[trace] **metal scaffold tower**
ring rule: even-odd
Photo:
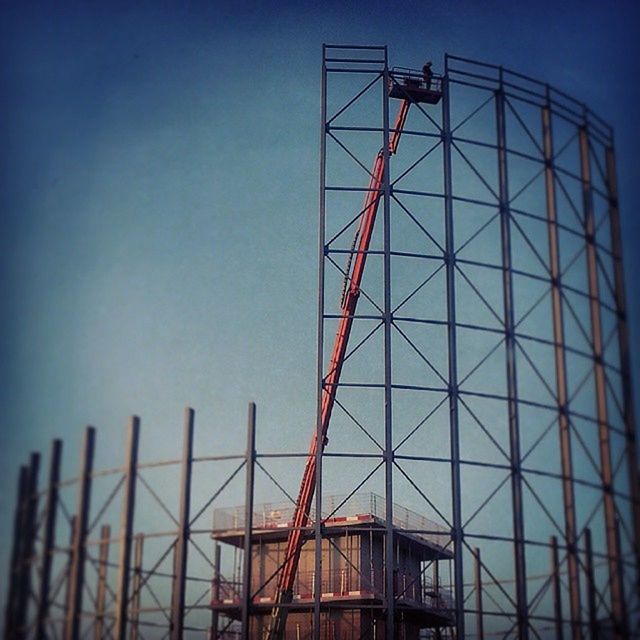
[[[87,427],[76,478],[62,478],[62,441],[53,441],[46,481],[41,482],[40,456],[35,452],[19,474],[4,630],[5,638],[135,638],[305,639],[309,640],[513,638],[623,639],[640,635],[640,492],[613,132],[590,108],[547,84],[497,66],[450,55],[417,71],[389,65],[386,46],[324,45],[322,60],[316,424],[309,427],[310,450],[261,450],[256,444],[256,407],[250,404],[245,453],[201,452],[194,446],[195,412],[185,411],[181,456],[173,460],[140,463],[140,419],[130,419],[122,468],[99,470],[96,465],[96,430]]]

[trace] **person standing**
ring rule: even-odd
[[[432,78],[433,74],[431,67],[433,62],[429,61],[424,64],[422,71],[423,71],[423,77],[425,85],[427,90],[431,89]]]

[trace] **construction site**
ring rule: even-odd
[[[613,131],[596,113],[558,88],[503,67],[447,54],[442,61],[401,61],[416,68],[390,65],[386,46],[323,45],[319,167],[316,423],[298,426],[311,440],[308,451],[293,451],[277,438],[278,425],[260,422],[259,408],[250,402],[234,456],[194,448],[195,410],[185,409],[182,451],[172,460],[147,460],[139,444],[142,420],[133,415],[126,431],[125,459],[118,468],[95,469],[96,429],[87,427],[75,477],[61,477],[63,442],[55,439],[45,459],[33,452],[18,477],[5,618],[5,639],[182,639],[304,640],[619,639],[640,637],[640,491]],[[257,450],[256,429],[278,443],[276,450]]]

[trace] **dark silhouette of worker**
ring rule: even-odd
[[[429,61],[425,63],[422,70],[424,82],[427,90],[430,90],[432,81],[433,72],[431,68],[433,62]]]

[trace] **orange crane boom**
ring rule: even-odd
[[[357,247],[350,276],[348,265],[341,307],[341,314],[328,371],[324,381],[321,409],[321,437],[320,446],[323,451],[327,441],[327,432],[343,365],[360,292],[360,288],[379,204],[381,199],[384,177],[384,149],[380,149],[376,157],[354,242]],[[314,431],[300,487],[291,530],[288,535],[285,561],[279,574],[274,605],[266,638],[270,640],[280,640],[284,637],[287,615],[287,605],[292,602],[294,583],[305,538],[304,532],[307,527],[316,485],[316,475],[317,431]],[[389,155],[395,155],[411,102],[403,98],[389,142]]]

